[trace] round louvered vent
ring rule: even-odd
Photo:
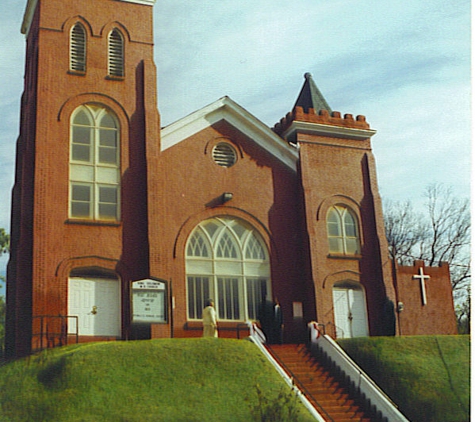
[[[224,167],[230,167],[236,163],[237,157],[235,149],[227,143],[219,143],[213,148],[212,155],[214,161],[217,164]]]

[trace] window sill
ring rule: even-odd
[[[333,253],[329,253],[326,258],[333,259],[353,260],[360,260],[362,257],[362,255],[358,254],[349,255],[343,254]]]
[[[71,75],[78,76],[86,76],[86,71],[69,70],[67,73]]]
[[[117,227],[121,226],[122,223],[119,221],[96,220],[75,219],[66,219],[65,224],[85,225],[94,226],[106,226]]]
[[[107,80],[116,81],[124,81],[125,79],[125,77],[123,76],[119,76],[107,75],[105,79]]]

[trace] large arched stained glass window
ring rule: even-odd
[[[114,114],[108,109],[95,105],[87,104],[76,109],[71,118],[70,167],[70,209],[69,214],[71,218],[98,220],[119,220],[120,160],[119,147],[120,132],[118,122]]]
[[[252,226],[242,220],[229,217],[220,217],[203,221],[194,230],[190,236],[186,248],[187,296],[188,319],[201,319],[204,306],[207,299],[214,299],[219,320],[240,321],[257,319],[257,311],[263,297],[270,296],[270,267],[267,249],[261,237]]]
[[[357,220],[354,214],[346,207],[337,205],[331,208],[327,215],[327,229],[330,253],[335,253],[349,255],[359,254],[360,249],[360,242],[358,233]]]

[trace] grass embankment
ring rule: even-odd
[[[272,398],[289,389],[259,351],[250,341],[217,339],[163,339],[147,341],[102,343],[78,345],[47,351],[29,358],[12,362],[0,368],[0,421],[68,422],[171,421],[252,421],[258,401],[257,386],[267,397]],[[312,420],[306,409],[301,408],[298,420],[305,422]]]
[[[415,337],[377,337],[342,340],[338,342],[343,348],[358,364],[393,400],[409,420],[420,422],[466,422],[470,420],[470,336],[417,336]]]

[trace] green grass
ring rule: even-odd
[[[377,337],[342,340],[338,342],[341,346],[359,365],[393,400],[409,420],[420,422],[466,422],[470,420],[470,336],[416,336],[414,337]]]
[[[0,422],[30,421],[105,422],[174,421],[252,421],[258,401],[258,389],[263,392],[270,402],[290,390],[254,345],[248,341],[217,339],[163,339],[146,341],[98,343],[71,346],[47,351],[0,367]],[[308,412],[298,404],[299,408],[299,421],[306,422],[312,420]]]

